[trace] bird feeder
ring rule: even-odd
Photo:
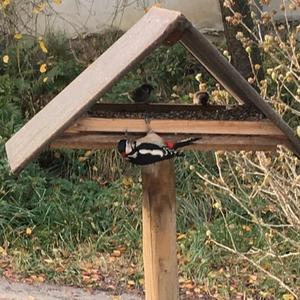
[[[89,149],[115,148],[119,139],[123,138],[126,131],[138,138],[146,134],[148,127],[143,117],[146,113],[149,118],[151,129],[163,137],[175,140],[179,140],[187,136],[199,136],[203,137],[189,148],[200,151],[213,150],[275,150],[278,145],[287,145],[296,155],[300,156],[300,141],[293,131],[221,54],[180,12],[157,8],[153,8],[105,52],[17,132],[6,143],[7,158],[12,172],[20,171],[43,150],[48,147],[60,148]],[[179,41],[239,102],[247,103],[247,106],[239,106],[230,111],[226,107],[218,106],[203,107],[191,105],[153,104],[95,104],[97,100],[118,81],[162,43],[171,45]],[[174,168],[172,161],[162,161],[142,168],[143,202],[143,248],[146,300],[174,300],[179,299],[176,250],[176,205]]]

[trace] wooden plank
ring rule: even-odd
[[[176,203],[174,163],[170,160],[153,164],[142,168],[143,204],[143,253],[145,281],[145,291],[147,300],[175,300],[179,299],[178,277],[177,272],[176,239]]]
[[[276,150],[277,145],[288,145],[288,139],[284,136],[244,136],[234,135],[236,136],[228,135],[201,135],[202,139],[192,145],[185,148],[188,149],[201,151],[222,150],[230,151],[231,150],[263,151]],[[124,138],[124,134],[97,134],[65,134],[57,138],[52,142],[51,147],[54,148],[79,149],[112,149],[116,148],[118,141]],[[176,141],[186,138],[188,135],[172,135],[160,134],[165,140]],[[129,138],[133,140],[144,136],[144,134],[140,134],[136,135],[129,135]]]
[[[262,98],[257,92],[224,57],[213,44],[209,42],[194,26],[190,26],[185,32],[185,33],[181,38],[181,42],[194,56],[218,81],[221,84],[239,101],[254,105],[268,118],[289,138],[291,146],[290,147],[292,151],[300,157],[300,140],[292,129],[287,125],[276,111],[266,102]]]
[[[278,128],[268,121],[222,121],[200,120],[150,120],[149,125],[154,132],[159,133],[168,133],[203,134],[212,134],[263,135],[267,135],[282,136],[283,134]],[[66,130],[65,133],[96,132],[125,132],[146,133],[148,130],[146,123],[143,119],[118,119],[96,118],[83,117]]]
[[[102,95],[111,88],[113,84],[119,80],[132,68],[150,53],[155,48],[160,44],[175,30],[184,29],[185,18],[178,12],[163,9],[153,8],[143,17],[115,43],[60,93],[44,108],[25,125],[6,143],[6,150],[9,162],[12,172],[18,171],[30,160],[49,144],[54,137],[66,128],[78,117],[85,111]]]

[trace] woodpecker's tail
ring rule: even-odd
[[[182,147],[184,147],[192,144],[196,141],[201,139],[201,137],[196,137],[198,138],[188,138],[180,141],[174,144],[173,149],[176,150]]]

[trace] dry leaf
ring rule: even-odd
[[[295,298],[293,295],[289,294],[284,294],[282,297],[283,300],[294,300]]]
[[[3,58],[2,58],[4,63],[7,64],[9,61],[9,56],[8,55],[4,55]]]
[[[41,64],[40,67],[40,73],[45,73],[47,70],[47,66],[44,62],[44,64]]]
[[[255,275],[249,275],[249,277],[248,282],[252,284],[256,282],[257,280],[257,276]]]
[[[2,4],[3,8],[5,8],[9,5],[11,1],[9,0],[2,0]]]
[[[177,238],[178,241],[182,240],[186,238],[186,234],[179,234]]]
[[[30,236],[32,233],[32,229],[29,227],[27,227],[26,230],[26,235]]]
[[[300,137],[300,126],[297,126],[297,136]]]
[[[121,255],[121,251],[119,250],[114,250],[112,254],[110,255],[113,257],[120,257]]]
[[[40,49],[41,47],[42,52],[47,53],[48,53],[48,49],[47,49],[45,44],[43,40],[40,40],[39,43]]]
[[[130,280],[126,283],[130,286],[134,286],[135,284],[136,283],[132,280]]]
[[[14,38],[18,40],[22,39],[22,34],[17,32],[16,34],[15,32]]]

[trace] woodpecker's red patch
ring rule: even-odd
[[[166,144],[167,148],[172,149],[174,148],[174,143],[170,141],[165,141],[165,146]]]

